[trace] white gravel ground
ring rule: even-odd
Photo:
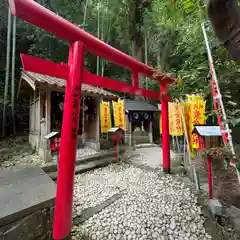
[[[204,220],[201,216],[201,210],[197,203],[196,197],[191,193],[189,189],[185,188],[182,182],[171,176],[158,177],[156,173],[150,172],[124,164],[126,165],[110,165],[104,168],[95,170],[88,173],[76,176],[75,183],[74,206],[74,217],[80,214],[82,209],[94,206],[104,201],[116,193],[123,192],[123,197],[86,221],[80,226],[75,226],[73,230],[73,239],[82,239],[81,236],[87,236],[87,239],[98,240],[141,240],[145,239],[176,240],[204,240],[212,238],[205,232],[203,225]]]

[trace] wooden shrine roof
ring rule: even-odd
[[[21,76],[21,83],[23,79],[24,80],[35,90],[37,86],[38,87],[42,88],[51,89],[55,91],[64,91],[66,86],[66,80],[59,78],[53,77],[46,75],[30,72],[26,71],[22,71]],[[101,88],[84,84],[82,84],[82,93],[85,95],[89,95],[102,96],[107,98],[114,99],[118,98],[118,96],[117,96],[112,93],[105,90]]]
[[[158,107],[155,106],[151,104],[146,101],[139,100],[135,100],[125,99],[124,102],[125,106],[125,110],[128,111],[134,111],[151,112],[159,112],[159,111]]]

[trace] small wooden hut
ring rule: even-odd
[[[65,80],[45,75],[22,71],[18,92],[28,96],[30,100],[30,105],[29,110],[30,114],[29,119],[29,141],[33,148],[36,148],[40,156],[46,161],[51,161],[51,152],[49,149],[49,142],[43,137],[52,132],[61,131],[65,85]],[[82,87],[82,91],[80,115],[79,126],[79,143],[83,142],[88,146],[97,150],[100,150],[100,119],[99,108],[101,100],[113,100],[117,99],[117,96],[103,89],[96,87],[83,84]]]

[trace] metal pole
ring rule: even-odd
[[[10,59],[10,48],[11,48],[10,44],[11,40],[11,21],[12,17],[11,16],[11,11],[9,7],[8,14],[8,22],[7,39],[7,44],[6,61],[6,66],[5,83],[4,98],[3,115],[2,135],[2,137],[5,137],[5,133],[6,117],[7,102],[8,94],[8,85],[9,77]]]
[[[78,132],[79,118],[80,107],[81,91],[81,87],[83,80],[84,47],[83,42],[77,41],[70,46],[68,65],[70,70],[66,86],[63,117],[60,151],[59,167],[58,171],[57,188],[56,201],[54,219],[53,239],[62,239],[70,235],[72,224],[72,211],[73,197],[74,177],[74,173],[76,158],[76,149]]]
[[[217,98],[218,96],[219,101],[223,116],[223,120],[226,121],[227,119],[225,109],[222,101],[222,97],[220,93],[220,90],[217,77],[216,74],[213,62],[213,60],[210,47],[209,44],[208,39],[205,28],[204,23],[201,24],[203,35],[204,35],[205,43],[207,49],[208,57],[210,65],[211,68],[212,66],[212,71],[213,79],[215,83],[218,95]],[[232,153],[234,158],[235,158],[235,152],[234,147],[232,142],[232,138],[230,133],[230,129],[228,123],[225,123],[225,125],[227,133],[229,143],[230,147]]]
[[[170,174],[171,169],[170,154],[170,146],[169,127],[168,108],[168,100],[166,96],[162,95],[161,100],[162,118],[162,150],[163,172],[166,173]],[[165,84],[164,86],[160,86],[161,88],[161,92],[163,93],[166,91],[167,87]]]

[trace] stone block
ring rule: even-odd
[[[44,221],[47,221],[47,217],[42,211],[38,211],[23,218],[5,226],[1,228],[0,229],[0,238],[4,240],[18,240],[35,239],[45,234],[46,228],[45,230],[46,224]]]
[[[85,145],[86,146],[97,151],[100,151],[100,142],[98,141],[90,140],[86,140]]]
[[[219,200],[217,199],[211,199],[208,204],[211,211],[213,215],[222,216],[224,215],[223,207]]]
[[[44,162],[48,163],[52,162],[52,154],[51,150],[46,149],[42,147],[39,147],[38,150],[38,154],[44,161]]]
[[[55,208],[53,207],[51,208],[50,209],[50,214],[49,212],[50,216],[50,226],[53,227],[54,213]]]
[[[35,167],[29,168],[17,168],[0,170],[0,183],[1,181],[0,190],[0,227],[5,226],[15,221],[19,220],[40,210],[47,208],[53,207],[55,202],[55,184],[41,168]]]
[[[229,218],[230,222],[232,225],[234,229],[237,234],[240,234],[240,209],[237,208],[233,206],[232,206],[228,208],[227,209],[226,211]]]

